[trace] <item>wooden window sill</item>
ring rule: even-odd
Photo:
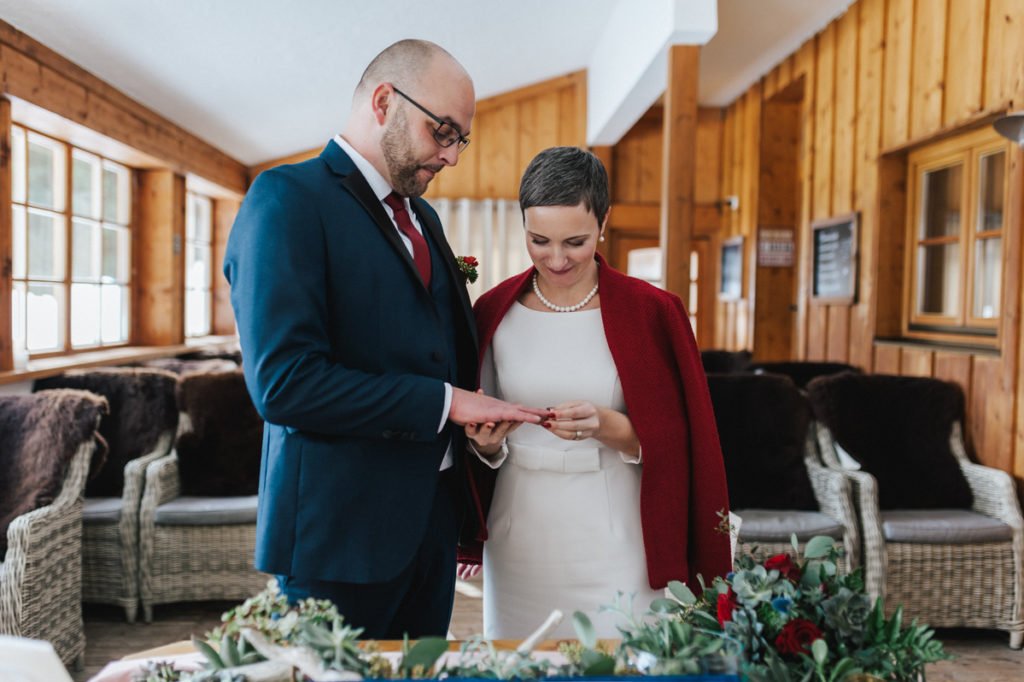
[[[68,355],[29,360],[27,368],[0,372],[0,385],[29,381],[59,374],[72,369],[118,365],[174,356],[183,353],[201,350],[219,350],[237,347],[237,336],[208,336],[187,339],[183,344],[168,346],[127,346],[76,353]]]

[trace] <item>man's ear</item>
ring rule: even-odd
[[[387,118],[393,103],[393,88],[388,83],[380,83],[373,91],[371,95],[371,107],[376,121],[379,125],[383,125]]]

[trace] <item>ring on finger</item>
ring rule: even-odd
[[[580,440],[582,437],[582,431],[580,430],[576,430],[574,440]]]

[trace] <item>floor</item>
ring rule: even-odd
[[[156,608],[153,623],[129,625],[124,620],[122,611],[116,608],[91,605],[85,606],[85,628],[87,643],[84,670],[72,674],[76,682],[84,682],[94,675],[109,661],[131,653],[204,634],[219,623],[220,615],[234,604],[224,602],[168,605]],[[1009,650],[1007,635],[996,631],[944,630],[938,633],[946,648],[958,658],[932,666],[927,671],[928,682],[1003,682],[1024,681],[1024,651]],[[464,638],[480,631],[482,627],[480,582],[476,580],[458,585],[451,630],[455,638]]]

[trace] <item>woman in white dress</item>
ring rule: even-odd
[[[686,314],[678,297],[612,270],[595,251],[607,225],[609,202],[607,173],[596,156],[575,147],[548,148],[533,160],[522,178],[520,193],[528,250],[535,267],[482,295],[476,307],[481,343],[481,389],[511,402],[549,407],[549,418],[543,425],[483,424],[466,427],[474,449],[471,483],[479,503],[476,534],[462,543],[463,576],[474,573],[483,540],[484,634],[491,639],[522,638],[540,625],[552,609],[588,612],[601,637],[618,637],[613,615],[597,613],[599,605],[611,603],[618,591],[634,595],[638,612],[646,608],[671,578],[693,583],[697,572],[709,578],[729,571],[728,537],[715,532],[718,512],[728,511],[724,469],[705,379]],[[566,618],[553,636],[573,636],[570,618]]]

